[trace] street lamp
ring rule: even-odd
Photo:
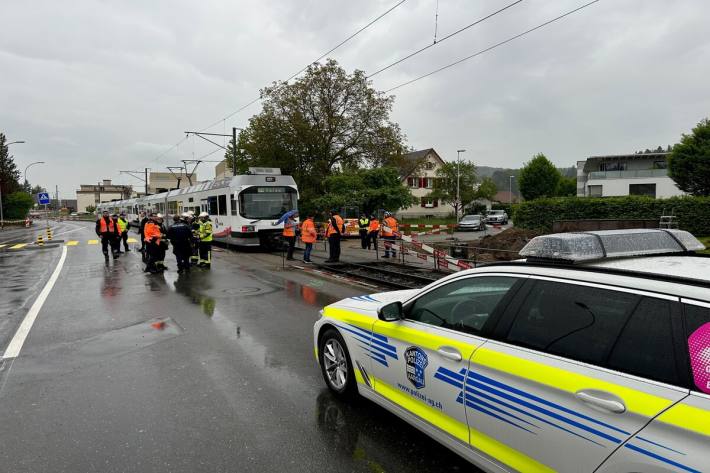
[[[4,216],[2,208],[2,190],[0,185],[0,229],[4,229]],[[12,144],[22,144],[26,142],[24,141],[12,141],[14,142],[7,143],[6,146],[8,146]]]
[[[456,217],[457,223],[459,220],[459,214],[458,210],[461,205],[460,192],[460,157],[461,153],[465,152],[465,149],[457,150],[457,193],[456,197],[457,201],[456,213]]]
[[[32,166],[38,164],[43,164],[46,162],[40,161],[36,162],[34,162],[27,165],[24,171],[23,178],[25,183],[27,183],[28,182],[26,177],[27,173],[27,170]]]
[[[512,175],[510,176],[509,177],[509,205],[512,205],[512,181],[515,177],[516,176]]]

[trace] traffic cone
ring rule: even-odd
[[[165,328],[166,324],[166,322],[164,321],[159,321],[151,324],[152,327],[159,330],[163,330]]]
[[[37,238],[37,245],[42,246],[44,245],[44,242],[42,233],[40,233]]]
[[[47,240],[50,241],[52,240],[52,232],[51,228],[47,228],[46,230],[47,236]]]

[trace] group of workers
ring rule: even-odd
[[[378,236],[382,237],[385,247],[384,258],[396,257],[396,250],[393,243],[399,234],[397,219],[389,212],[384,212],[384,217],[382,225],[375,215],[368,216],[363,213],[358,221],[362,249],[378,251]],[[318,233],[312,212],[307,214],[305,220],[299,225],[297,221],[298,213],[294,212],[287,217],[284,222],[283,237],[287,245],[287,260],[294,260],[293,256],[297,235],[300,230],[301,240],[304,245],[303,263],[312,263],[310,258],[313,246],[317,239]],[[340,216],[338,211],[332,210],[329,215],[325,230],[325,236],[328,241],[329,257],[325,263],[337,263],[340,259],[341,249],[340,242],[346,231],[344,219]]]
[[[140,212],[139,232],[141,243],[140,251],[146,264],[145,271],[153,274],[162,272],[168,269],[164,262],[166,251],[169,247],[167,240],[171,243],[177,263],[178,273],[187,272],[193,266],[209,269],[211,265],[211,252],[213,228],[207,212],[203,212],[196,218],[194,212],[188,212],[173,216],[173,224],[166,229],[162,214]],[[119,258],[121,240],[127,253],[129,250],[127,239],[130,225],[124,214],[109,216],[109,211],[104,211],[96,223],[96,233],[101,238],[102,251],[107,262],[109,258],[109,248],[114,259]]]

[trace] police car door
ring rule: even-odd
[[[388,360],[387,366],[377,363],[372,364],[375,391],[384,397],[461,442],[468,448],[469,432],[463,398],[464,374],[468,368],[471,354],[486,341],[480,335],[489,320],[493,318],[505,297],[522,278],[506,276],[485,275],[464,277],[446,282],[423,293],[407,303],[404,308],[405,319],[390,322],[378,320],[375,324],[374,331],[386,337],[396,347],[397,359]]]

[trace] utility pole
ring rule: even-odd
[[[516,177],[512,175],[510,176],[509,177],[509,205],[512,205],[512,180]]]
[[[148,194],[148,172],[149,168],[145,168],[144,173],[145,192],[146,197]]]
[[[456,212],[456,217],[457,223],[459,220],[459,209],[462,205],[460,197],[460,154],[466,151],[465,149],[457,150],[457,193],[456,197],[457,201]]]
[[[58,185],[55,185],[55,193],[56,211],[59,211],[61,207],[59,199],[58,189]]]
[[[237,159],[236,152],[237,148],[236,133],[237,128],[233,126],[232,130],[233,148],[232,170],[232,175],[236,177],[236,169]]]
[[[135,178],[140,180],[145,183],[145,195],[148,195],[148,172],[151,168],[145,168],[143,172],[138,170],[134,171],[130,171],[124,170],[118,172],[121,174],[128,174]],[[130,198],[130,194],[129,196],[125,198]]]
[[[233,127],[231,135],[212,133],[207,133],[191,131],[185,131],[187,137],[192,134],[214,145],[227,151],[228,149],[224,146],[210,139],[204,136],[212,136],[231,137],[233,141],[234,155],[232,161],[232,166],[233,175],[236,175],[236,130],[244,130],[238,127]],[[194,160],[183,160],[183,162],[188,161],[196,161]],[[199,165],[200,160],[197,160]]]

